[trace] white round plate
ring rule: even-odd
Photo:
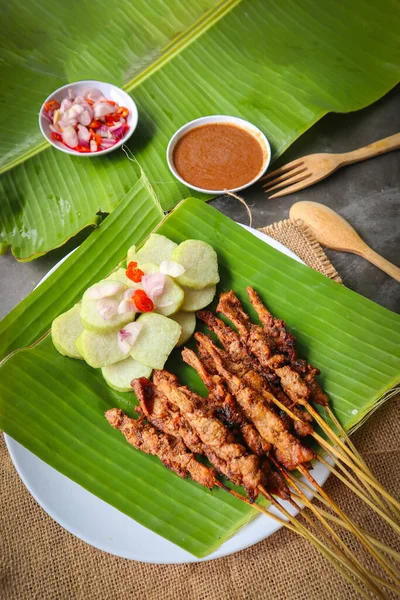
[[[219,558],[251,546],[269,536],[279,529],[281,525],[264,515],[259,515],[250,523],[242,528],[230,539],[204,559],[198,559],[184,550],[151,531],[92,494],[48,465],[9,436],[5,435],[8,450],[15,467],[24,484],[35,499],[50,516],[65,529],[90,545],[114,555],[129,559],[156,564],[192,563]],[[300,262],[303,262],[287,248],[268,236],[248,227],[244,226],[250,232],[278,250]],[[325,482],[329,474],[327,469],[318,463],[312,474],[321,486]],[[289,504],[283,503],[292,514],[297,514]],[[274,508],[270,510],[279,515]]]

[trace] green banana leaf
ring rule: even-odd
[[[52,276],[45,281],[0,322],[0,361],[10,353],[34,342],[48,331],[52,321],[56,316],[67,309],[79,300],[86,288],[111,272],[119,261],[126,253],[127,246],[139,244],[163,218],[163,213],[145,176],[143,175],[126,195],[110,216],[68,257]]]
[[[98,230],[95,245],[85,248],[75,263],[73,254],[61,267],[62,278],[55,272],[37,291],[12,313],[7,325],[14,328],[14,347],[22,348],[8,357],[0,368],[0,427],[18,441],[45,461],[90,491],[147,527],[199,557],[206,556],[256,514],[254,510],[219,489],[210,492],[190,481],[182,480],[163,467],[157,459],[143,454],[128,445],[121,434],[109,427],[102,414],[108,407],[119,406],[132,415],[135,402],[134,394],[120,394],[107,387],[98,370],[91,369],[83,362],[62,357],[54,348],[49,335],[27,350],[22,347],[31,343],[34,332],[32,320],[40,320],[42,328],[48,327],[54,315],[54,304],[62,311],[71,306],[82,292],[85,272],[94,278],[97,266],[99,279],[110,266],[102,254],[111,254],[115,264],[122,260],[131,242],[128,234],[121,239],[121,228],[132,220],[132,203],[126,202],[119,206]],[[298,338],[301,353],[321,369],[323,385],[329,394],[334,409],[345,428],[352,429],[376,407],[381,397],[396,384],[400,377],[400,317],[278,252],[211,207],[196,199],[187,199],[156,227],[156,231],[178,242],[188,238],[201,239],[212,244],[217,252],[221,279],[217,292],[234,289],[249,310],[245,287],[252,284],[274,313],[285,319]],[[174,351],[166,366],[200,394],[205,391],[196,374],[182,362],[178,351]],[[68,300],[61,305],[59,285],[63,278],[68,286]],[[132,226],[134,240],[140,237],[146,227],[140,228],[140,233]],[[0,326],[0,335],[10,334],[10,327]]]
[[[29,3],[9,3],[4,9],[1,61],[2,91],[0,101],[3,117],[0,157],[0,244],[11,244],[17,260],[30,260],[61,244],[87,225],[96,225],[96,213],[111,211],[140,175],[121,149],[106,157],[81,158],[67,156],[43,143],[37,125],[37,113],[44,98],[54,89],[67,82],[87,78],[113,81],[130,92],[139,106],[139,126],[128,145],[146,174],[165,211],[170,209],[189,192],[171,176],[166,166],[165,151],[169,139],[176,129],[187,121],[205,114],[232,114],[251,120],[263,130],[271,141],[274,157],[278,156],[300,135],[329,111],[345,112],[359,109],[377,100],[397,83],[400,71],[399,50],[400,12],[394,0],[355,0],[350,4],[344,0],[287,0],[284,4],[276,0],[170,1],[120,0],[117,7],[95,0],[89,3],[42,0],[40,5]]]

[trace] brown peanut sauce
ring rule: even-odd
[[[204,125],[191,129],[180,138],[173,151],[173,163],[180,177],[194,186],[210,190],[220,190],[237,188],[253,180],[261,171],[265,158],[265,152],[260,144],[254,136],[241,127],[227,123],[214,123]]]

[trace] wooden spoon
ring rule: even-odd
[[[322,204],[308,201],[296,202],[291,208],[289,215],[291,219],[295,220],[300,219],[309,227],[319,243],[327,248],[356,254],[361,256],[382,270],[396,280],[400,282],[400,269],[370,248],[360,237],[350,224],[338,214],[328,207]]]

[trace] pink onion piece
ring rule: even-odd
[[[122,329],[118,333],[118,344],[119,348],[123,354],[127,354],[130,350],[136,341],[139,335],[142,328],[142,324],[138,322],[132,322],[127,325]]]
[[[125,134],[125,125],[121,126],[117,129],[112,132],[114,136],[116,139],[117,140],[121,139]]]
[[[91,287],[87,292],[88,296],[92,299],[99,299],[112,296],[119,292],[123,287],[122,283],[110,281],[106,283],[100,283]]]
[[[73,126],[72,125],[68,125],[68,126],[64,128],[62,134],[62,138],[65,144],[70,147],[73,148],[78,144],[78,136]]]
[[[50,124],[49,128],[51,132],[61,133],[61,131],[57,124],[56,125],[52,124]]]
[[[42,112],[42,116],[48,121],[52,124],[53,123],[53,119],[52,118],[47,111],[43,110]]]
[[[86,100],[90,100],[93,102],[95,102],[102,98],[102,93],[99,89],[95,88],[86,88],[82,93],[83,98]]]
[[[125,301],[126,300],[130,300],[132,298],[133,294],[136,290],[138,288],[128,288],[124,293],[123,297]]]
[[[102,125],[95,131],[104,138],[111,138],[112,136],[112,135],[109,130],[105,125]]]
[[[79,116],[78,118],[78,122],[85,126],[89,125],[93,118],[93,111],[92,107],[88,104],[84,103],[86,104],[79,105],[83,107],[83,111],[82,112]]]
[[[90,143],[90,151],[92,152],[96,152],[98,148],[96,142],[93,140],[91,140]]]
[[[125,299],[120,302],[118,306],[118,314],[124,314],[130,312],[136,312],[133,302],[127,299]]]
[[[67,111],[72,105],[72,101],[68,98],[66,98],[61,102],[60,107],[60,111],[63,113]]]
[[[119,302],[110,298],[102,298],[98,301],[97,308],[97,312],[102,316],[104,320],[109,320],[117,314],[119,304],[117,303]]]
[[[149,275],[144,275],[141,281],[143,288],[146,293],[152,300],[156,297],[160,296],[163,293],[165,284],[165,275],[161,273],[156,273]]]
[[[124,126],[125,122],[121,120],[120,121],[114,124],[113,126],[109,127],[109,131],[112,132],[113,132],[117,130],[123,126]]]
[[[95,119],[100,119],[106,116],[107,115],[111,114],[115,111],[114,107],[109,104],[106,102],[98,102],[93,106],[94,116]]]
[[[88,143],[90,140],[91,135],[87,127],[84,126],[80,124],[78,126],[78,138],[80,143],[84,142]]]
[[[171,276],[172,277],[177,277],[183,274],[186,270],[184,266],[174,261],[169,261],[165,260],[160,263],[160,273]]]
[[[116,141],[117,140],[104,138],[101,143],[101,147],[104,149],[107,149],[113,146],[116,142]]]
[[[67,95],[68,99],[72,101],[75,99],[75,94],[72,88],[68,88]]]
[[[75,126],[78,122],[79,117],[83,112],[85,108],[81,105],[77,104],[73,104],[65,113],[63,113],[62,117],[59,122],[62,127],[66,126],[71,125]]]

